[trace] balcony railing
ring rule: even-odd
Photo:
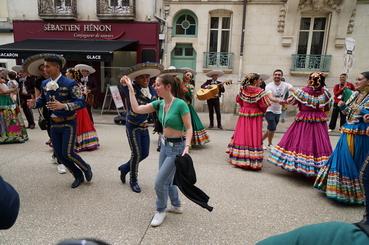
[[[233,67],[233,53],[217,52],[204,52],[204,68],[215,68],[232,69]]]
[[[331,63],[332,56],[330,55],[307,55],[296,54],[292,55],[292,64],[291,71],[299,71],[312,72],[314,71],[329,72]]]
[[[76,0],[54,0],[56,1],[48,0],[38,0],[38,13],[40,18],[45,19],[76,19],[77,17],[77,13]]]
[[[97,15],[99,19],[108,19],[129,20],[134,20],[136,11],[135,10],[135,0],[113,0],[109,1],[103,0],[98,0],[96,1],[97,7]]]

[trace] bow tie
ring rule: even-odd
[[[142,94],[146,97],[150,99],[151,99],[152,96],[150,92],[149,88],[142,88],[141,91]]]

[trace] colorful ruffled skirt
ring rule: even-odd
[[[206,130],[201,121],[198,115],[195,110],[191,104],[188,104],[188,105],[190,112],[192,125],[193,131],[193,135],[191,143],[191,145],[204,145],[204,144],[209,142],[209,137]]]
[[[229,156],[228,162],[234,166],[246,169],[253,170],[262,170],[263,154],[264,152],[262,146],[262,113],[254,114],[257,116],[246,116],[240,115],[236,125],[234,133],[228,146],[227,153]]]
[[[28,136],[20,110],[8,95],[0,95],[0,144],[15,143],[22,143],[28,140]]]
[[[269,162],[286,170],[292,172],[296,172],[308,176],[316,176],[321,168],[326,164],[332,152],[332,147],[330,142],[326,120],[326,114],[321,111],[317,112],[309,111],[300,111],[295,120],[284,135],[281,140],[271,151],[268,161]]]
[[[90,118],[89,114],[86,108],[82,108],[82,109],[77,110],[76,115],[77,129],[77,133],[75,149],[77,152],[84,151],[90,151],[99,148],[99,142],[96,131],[94,127],[93,123]]]
[[[357,124],[345,124],[342,128],[342,134],[333,153],[324,167],[322,167],[315,181],[314,187],[324,192],[327,197],[336,201],[351,204],[364,204],[364,195],[359,178],[361,168],[369,153],[369,136],[366,135],[365,132],[369,124],[361,122]]]

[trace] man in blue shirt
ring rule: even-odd
[[[149,147],[150,141],[148,129],[148,114],[137,114],[133,112],[130,104],[128,87],[124,85],[122,90],[125,96],[127,108],[126,121],[126,130],[127,136],[131,150],[131,157],[129,161],[122,165],[117,169],[121,172],[120,177],[123,184],[126,182],[125,178],[127,173],[130,172],[130,186],[133,192],[139,193],[142,192],[137,180],[138,172],[138,164],[148,156],[149,152]],[[142,105],[152,102],[156,97],[156,92],[149,84],[150,77],[154,77],[160,74],[160,73],[163,68],[160,64],[150,63],[145,63],[143,64],[138,64],[130,68],[126,73],[134,82],[135,95],[139,104]]]
[[[46,105],[50,112],[51,118],[50,135],[54,150],[58,161],[65,165],[72,174],[75,179],[71,186],[73,188],[77,187],[86,179],[89,183],[92,178],[92,173],[91,168],[74,150],[76,134],[76,125],[75,110],[84,107],[84,100],[82,92],[77,83],[61,75],[61,70],[63,65],[63,61],[61,57],[57,55],[48,55],[44,60],[44,66],[45,72],[49,75],[49,79],[43,81],[41,87],[41,94],[37,101],[33,99],[28,100],[28,106],[32,108],[39,108]]]

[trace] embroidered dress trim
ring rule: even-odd
[[[315,109],[316,108],[323,108],[328,105],[331,107],[332,103],[333,102],[332,97],[327,90],[324,90],[323,94],[322,94],[318,96],[313,96],[306,92],[300,89],[297,89],[296,91],[292,93],[292,97],[304,105]]]
[[[286,170],[292,172],[296,172],[301,173],[307,176],[315,176],[318,174],[320,167],[324,166],[328,160],[330,156],[313,157],[315,156],[307,155],[303,154],[292,151],[288,151],[277,145],[272,151],[268,160],[269,162]]]
[[[267,92],[263,90],[261,90],[258,92],[253,93],[251,92],[246,92],[243,90],[239,95],[241,100],[248,103],[256,103],[261,99],[262,99],[269,94],[270,94],[270,91]],[[265,102],[268,106],[272,103],[267,99],[265,99]]]
[[[255,170],[262,170],[263,154],[264,152],[262,148],[252,148],[245,146],[241,146],[233,144],[229,144],[228,147],[227,154],[229,154],[229,158],[228,162],[233,165],[241,168]]]
[[[361,184],[359,178],[352,179],[348,177],[342,175],[341,173],[337,172],[330,171],[328,166],[324,166],[321,170],[321,174],[317,178],[315,182],[314,187],[325,192],[328,198],[333,199],[337,201],[349,204],[360,205],[364,205],[364,194],[361,188]],[[328,171],[329,173],[327,177]]]

